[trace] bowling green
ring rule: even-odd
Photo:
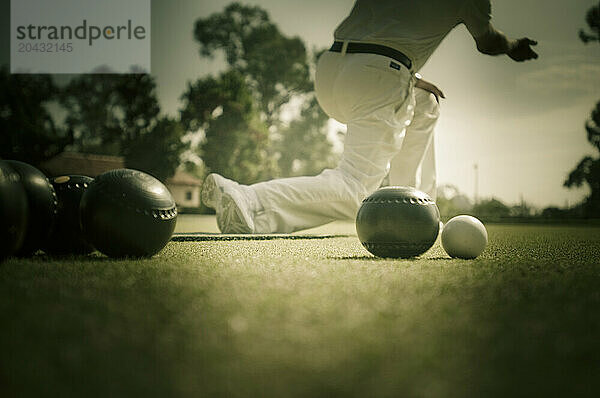
[[[319,397],[323,396],[404,397],[598,396],[600,392],[600,226],[488,225],[490,245],[478,260],[450,260],[438,244],[417,260],[385,260],[372,258],[353,234],[353,224],[332,224],[310,233],[343,235],[334,238],[172,242],[156,257],[146,260],[111,260],[98,254],[86,257],[10,259],[0,266],[0,387],[3,396],[98,396]],[[181,217],[179,231],[215,230],[213,217]]]

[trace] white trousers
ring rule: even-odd
[[[335,220],[354,219],[363,199],[381,186],[383,178],[389,173],[391,185],[412,186],[424,191],[436,198],[436,177],[433,132],[440,110],[434,95],[423,90],[414,88],[414,76],[403,66],[398,69],[390,66],[391,59],[383,56],[368,54],[346,54],[325,52],[318,61],[315,86],[317,98],[324,111],[331,117],[348,126],[340,164],[334,169],[326,169],[317,176],[277,179],[251,185],[262,205],[262,210],[255,216],[256,233],[287,233],[318,226]]]

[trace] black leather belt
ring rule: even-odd
[[[399,51],[386,46],[374,44],[349,42],[345,53],[365,53],[385,56],[393,59],[401,63],[409,70],[412,68],[412,62],[406,55]],[[335,41],[329,50],[333,52],[342,52],[343,41]]]

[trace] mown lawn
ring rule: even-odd
[[[5,396],[166,396],[295,397],[347,396],[432,397],[599,396],[600,392],[600,227],[488,225],[490,245],[480,258],[473,261],[448,259],[439,244],[417,260],[384,260],[372,258],[354,237],[313,240],[224,241],[172,243],[155,258],[147,260],[113,261],[99,255],[58,259],[41,255],[25,260],[10,259],[0,266],[0,395]],[[181,218],[180,231],[214,231],[213,218]],[[352,233],[352,224],[336,224],[310,232],[325,233]]]

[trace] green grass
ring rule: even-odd
[[[100,256],[55,259],[39,256],[25,260],[10,259],[0,266],[0,387],[3,396],[133,396],[266,396],[279,397],[362,396],[419,397],[597,396],[600,392],[600,228],[488,225],[490,244],[482,256],[474,261],[450,260],[438,245],[417,260],[382,260],[369,257],[356,238],[297,240],[173,243],[152,260],[112,261]],[[181,219],[180,231],[215,230],[213,218]],[[336,224],[312,232],[350,232],[351,224]]]

